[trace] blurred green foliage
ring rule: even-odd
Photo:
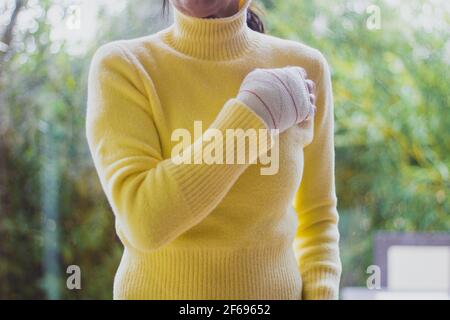
[[[322,51],[328,60],[332,69],[335,99],[336,171],[344,268],[342,286],[364,285],[366,268],[371,264],[372,236],[378,230],[446,232],[450,230],[449,172],[450,162],[449,69],[450,57],[450,14],[448,6],[438,7],[446,2],[414,0],[400,3],[379,0],[371,3],[363,0],[329,1],[267,0],[260,3],[266,13],[263,17],[270,34],[303,42]],[[111,299],[114,274],[123,249],[115,235],[113,216],[100,187],[85,141],[84,121],[86,98],[86,80],[91,56],[98,46],[114,39],[139,37],[159,30],[170,21],[160,19],[160,1],[130,0],[121,12],[116,14],[100,11],[95,39],[82,55],[72,55],[65,42],[55,43],[51,40],[54,27],[49,22],[48,12],[56,6],[67,8],[65,1],[29,1],[22,10],[40,12],[29,23],[31,27],[16,32],[14,41],[0,69],[1,160],[0,165],[0,299],[48,298],[51,285],[57,296],[64,299]],[[48,239],[56,239],[56,282],[47,276],[48,266],[42,261]],[[73,263],[82,268],[82,290],[70,291],[66,289],[65,269]],[[365,9],[374,2],[381,10],[381,29],[370,30],[365,26],[370,15]],[[419,18],[431,10],[440,15],[429,20]],[[56,238],[46,238],[46,234],[54,234]]]
[[[269,11],[268,20],[272,32],[279,36],[301,41],[319,49],[324,53],[332,69],[335,100],[336,164],[336,174],[339,203],[342,257],[344,262],[343,285],[365,285],[366,269],[372,262],[371,249],[374,231],[381,230],[412,232],[416,231],[433,232],[450,230],[449,172],[450,164],[450,110],[449,97],[450,13],[447,7],[431,7],[433,13],[427,17],[421,18],[421,14],[427,13],[429,1],[388,2],[344,1],[333,2],[318,0],[314,1],[281,1]],[[367,5],[376,3],[381,10],[381,29],[370,30],[366,25],[371,13],[366,11]],[[441,30],[439,25],[430,30],[433,20],[438,19],[438,12],[443,13]]]

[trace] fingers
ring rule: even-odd
[[[313,94],[309,94],[311,104],[314,106],[315,106],[316,102],[316,96]]]
[[[310,94],[315,94],[316,86],[315,82],[313,80],[309,79],[308,80],[308,75],[305,69],[301,67],[289,67],[287,68],[296,69],[295,71],[299,73],[302,76],[306,83]]]
[[[314,117],[317,111],[317,109],[315,105],[311,105],[312,107],[309,113],[304,121],[308,121],[309,120],[313,117]]]
[[[302,80],[308,91],[309,100],[311,108],[311,110],[308,115],[308,120],[310,117],[315,115],[316,108],[315,106],[317,101],[316,94],[316,85],[314,81],[308,78],[307,72],[304,68],[296,66],[288,66],[286,70],[289,73],[294,77],[302,77]]]
[[[304,79],[306,80],[307,78],[307,73],[305,69],[300,67],[293,67],[298,70],[296,71],[299,72],[299,73],[303,78]]]
[[[315,94],[316,86],[315,82],[307,78],[307,73],[304,68],[299,67],[295,67],[297,70],[298,73],[299,71],[305,80],[307,88],[309,92],[309,96],[311,104],[314,106],[316,103],[316,98]]]
[[[311,94],[315,94],[315,91],[316,87],[315,82],[309,79],[306,80],[306,81],[308,89]]]
[[[280,69],[284,69],[286,71],[295,71],[293,72],[299,74],[306,79],[307,77],[307,73],[305,69],[301,67],[297,66],[293,66],[289,65]]]
[[[302,75],[304,75],[304,79],[306,79],[306,85],[309,92],[309,96],[311,104],[314,106],[316,103],[316,97],[315,93],[316,89],[316,85],[315,82],[307,78],[307,75],[305,70],[301,68],[300,69],[304,71],[302,71]]]

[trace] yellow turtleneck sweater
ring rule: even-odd
[[[99,48],[92,61],[89,78],[86,130],[89,146],[101,183],[115,216],[117,234],[124,246],[124,253],[114,281],[114,299],[337,299],[341,267],[338,245],[338,217],[334,175],[333,104],[329,68],[323,56],[316,50],[299,43],[255,32],[246,26],[247,1],[235,16],[217,19],[197,19],[174,10],[174,24],[152,35],[137,39],[112,42]],[[304,67],[317,85],[317,111],[313,121],[290,129],[280,135],[277,142],[279,153],[279,171],[273,175],[261,175],[261,164],[177,164],[171,159],[172,149],[177,143],[171,136],[174,129],[183,128],[194,134],[194,121],[201,120],[205,136],[210,129],[264,129],[266,124],[245,105],[235,98],[246,75],[255,68],[275,68],[289,65]],[[201,157],[200,151],[194,151],[194,157]]]

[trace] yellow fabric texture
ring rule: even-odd
[[[100,47],[93,58],[89,74],[86,131],[90,151],[102,186],[114,214],[117,234],[124,246],[124,252],[114,280],[114,299],[337,299],[341,267],[338,245],[339,240],[337,203],[334,175],[333,102],[330,72],[326,61],[320,52],[301,43],[255,32],[246,26],[246,13],[250,0],[234,16],[216,19],[200,19],[187,16],[175,9],[173,24],[159,32],[137,39],[115,41]],[[246,75],[256,68],[273,68],[287,66],[302,66],[317,85],[317,112],[313,118],[280,134],[275,141],[279,151],[279,171],[273,175],[261,175],[262,164],[175,164],[170,154],[175,144],[171,137],[175,129],[184,128],[194,135],[194,121],[202,121],[203,134],[189,146],[196,160],[203,155],[197,144],[207,138],[211,129],[265,129],[263,121],[244,104],[235,98]]]

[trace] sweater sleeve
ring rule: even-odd
[[[303,299],[337,299],[338,295],[341,269],[341,263],[339,253],[339,240],[337,202],[334,171],[335,160],[334,143],[334,111],[331,78],[327,61],[320,53],[319,65],[319,77],[316,82],[317,86],[317,110],[314,119],[314,138],[311,143],[304,148],[304,171],[302,181],[294,199],[294,207],[298,216],[298,228],[294,244],[294,248],[303,282]]]
[[[247,161],[243,164],[194,164],[183,164],[180,157],[163,159],[158,131],[146,91],[142,83],[142,75],[133,63],[131,55],[117,44],[110,44],[100,48],[93,57],[89,73],[86,124],[86,134],[90,151],[103,189],[115,215],[117,225],[120,229],[121,240],[142,251],[151,251],[163,247],[200,222],[219,204],[238,178],[257,156],[244,149]],[[216,148],[218,141],[210,138],[219,130],[223,135],[226,129],[235,129],[235,137],[245,135],[247,129],[266,129],[264,122],[245,105],[235,98],[228,100],[215,120],[199,139],[183,150],[197,160],[202,158],[203,152],[200,146],[202,142],[204,151],[212,142]],[[240,144],[234,144],[234,150],[223,141],[224,158],[229,153],[238,154]],[[272,143],[271,136],[266,134],[267,147]]]

